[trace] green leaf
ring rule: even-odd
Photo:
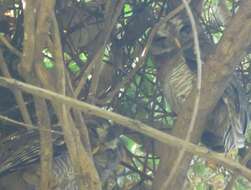
[[[173,126],[174,124],[174,119],[170,117],[165,117],[164,120],[164,124],[168,127],[169,126]]]
[[[235,187],[235,190],[246,190],[251,188],[249,187],[250,185],[249,186],[247,180],[245,180],[245,179],[241,177],[237,179],[239,180],[236,181]]]
[[[218,32],[216,33],[212,33],[212,36],[215,43],[218,43],[221,38],[223,34],[222,32]]]
[[[46,69],[52,69],[54,66],[54,64],[51,59],[50,59],[46,57],[44,57],[43,64]]]
[[[200,162],[197,162],[199,163],[196,163],[193,165],[193,169],[196,174],[196,175],[200,176],[204,176],[206,173],[206,168],[205,164],[204,164]]]
[[[134,97],[136,92],[137,87],[136,87],[134,83],[132,83],[126,92],[126,94],[130,97]]]
[[[48,49],[45,49],[41,52],[44,54],[43,63],[42,63],[45,68],[48,69],[52,69],[54,66],[54,62],[52,60],[52,56],[51,51],[50,53]]]
[[[127,148],[128,150],[132,151],[134,147],[136,144],[137,143],[130,138],[126,136],[122,135],[120,138],[120,139]]]
[[[196,185],[196,190],[206,190],[206,186],[205,183],[201,182]]]
[[[147,64],[149,66],[155,66],[155,63],[154,65],[153,60],[151,56],[148,56],[147,61],[146,65]]]
[[[147,80],[143,80],[142,87],[143,89],[142,90],[144,94],[148,96],[152,96],[154,92],[153,91],[153,84],[151,83]]]
[[[80,71],[80,69],[78,65],[73,61],[72,61],[68,64],[68,68],[69,68],[71,72],[76,73]]]
[[[84,62],[85,64],[87,62],[88,58],[88,54],[84,52],[80,53],[79,56],[80,60]]]
[[[124,16],[127,17],[132,16],[133,12],[132,11],[132,6],[130,4],[126,3],[124,6]]]

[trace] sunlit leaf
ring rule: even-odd
[[[205,175],[206,169],[206,165],[200,162],[196,163],[193,165],[194,172],[197,174],[195,175],[201,176]]]
[[[124,13],[125,17],[127,17],[132,16],[133,12],[132,11],[132,6],[130,4],[126,3],[124,6]]]
[[[79,54],[79,56],[80,60],[84,62],[85,63],[86,63],[88,59],[88,55],[85,53],[83,52]]]
[[[244,190],[251,189],[251,185],[250,182],[249,184],[247,180],[241,177],[237,179],[235,186],[235,190]]]
[[[46,69],[51,69],[55,66],[54,65],[51,59],[50,59],[46,57],[44,57],[43,64]]]
[[[132,151],[133,150],[135,145],[136,145],[136,142],[134,141],[130,138],[126,136],[122,135],[120,138],[123,143],[127,148],[128,150]]]
[[[206,188],[205,183],[201,182],[196,185],[196,190],[206,190]]]
[[[68,64],[68,68],[69,68],[71,72],[76,73],[80,71],[80,69],[78,65],[73,61],[72,61]]]

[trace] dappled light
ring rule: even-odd
[[[251,36],[250,1],[224,0],[116,0],[109,1],[95,0],[0,0],[0,190],[7,190],[71,190],[151,190],[180,190],[184,189],[209,190],[236,190],[251,189],[251,155],[250,151],[251,135],[250,117],[251,85],[251,54],[250,50]]]

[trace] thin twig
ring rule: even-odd
[[[76,125],[81,135],[80,134],[82,142],[84,145],[86,149],[89,154],[89,155],[93,160],[92,156],[93,156],[91,152],[91,146],[89,134],[85,120],[81,112],[81,111],[74,109],[73,112],[74,117]],[[69,74],[70,73],[66,73],[67,90],[67,92],[70,97],[77,98],[75,97],[74,97],[74,93],[71,81]]]
[[[190,122],[188,131],[185,138],[185,141],[189,142],[192,136],[193,130],[194,132],[196,117],[197,117],[200,100],[201,87],[202,73],[202,64],[199,43],[198,33],[194,17],[190,7],[186,0],[182,0],[182,1],[184,5],[191,24],[193,33],[194,43],[195,54],[197,63],[197,84],[196,95],[192,117]],[[161,188],[162,190],[167,189],[169,185],[173,182],[174,178],[177,174],[177,168],[179,167],[184,156],[186,151],[184,147],[183,147],[178,154],[176,161],[173,166],[166,180],[163,184]]]
[[[53,152],[53,148],[52,137],[50,131],[51,122],[48,111],[47,106],[45,99],[39,97],[35,97],[34,100],[34,104],[36,112],[37,118],[37,124],[41,130],[39,130],[40,142],[40,163],[41,167],[40,171],[40,189],[43,190],[49,189],[51,184],[52,175],[52,168]],[[41,187],[42,185],[43,187],[42,189]],[[46,129],[44,130],[41,129]]]
[[[97,62],[93,63],[93,70],[91,84],[87,99],[87,101],[93,103],[93,101],[96,96],[98,85],[100,82],[100,75],[102,71],[103,73],[102,66],[102,60],[105,49],[105,47],[111,35],[113,29],[121,12],[124,2],[124,0],[120,0],[118,6],[113,7],[113,3],[109,2],[106,3],[105,18],[106,18],[104,23],[105,27],[103,32],[101,33],[101,37],[102,41],[100,51],[98,51],[94,58],[97,57],[96,61]],[[116,10],[115,11],[110,9],[114,8]],[[114,16],[113,16],[112,12],[115,12]],[[96,65],[99,64],[99,67]]]
[[[42,128],[43,129],[41,129],[37,126],[31,125],[21,122],[14,120],[2,115],[0,115],[0,120],[3,122],[5,122],[9,124],[14,125],[17,127],[27,128],[37,130],[42,130],[48,132],[56,134],[63,135],[63,133],[59,131],[53,130],[52,129],[50,130]]]
[[[156,33],[159,26],[160,25],[156,25],[152,30],[150,34],[147,42],[139,58],[139,60],[135,68],[129,73],[127,77],[118,84],[113,91],[108,94],[107,97],[101,100],[96,100],[99,104],[103,104],[108,102],[109,100],[113,99],[114,96],[119,92],[121,88],[125,87],[125,85],[129,83],[135,75],[140,68],[146,63],[146,57],[154,37]]]
[[[142,178],[147,180],[151,180],[152,182],[153,178],[153,177],[147,174],[145,173],[147,172],[143,172],[141,171],[136,167],[134,167],[127,163],[123,161],[121,161],[120,164],[132,171],[139,174],[141,177]]]
[[[154,37],[159,28],[163,23],[167,22],[184,9],[184,5],[182,4],[172,11],[166,16],[165,16],[162,18],[160,20],[152,29],[145,46],[139,58],[139,60],[135,68],[129,73],[127,77],[118,84],[113,91],[108,94],[107,97],[101,100],[97,100],[99,104],[104,104],[111,100],[120,90],[122,88],[126,86],[132,79],[140,68],[145,64],[145,60],[149,51],[151,45]],[[190,3],[190,0],[189,1]]]
[[[82,88],[84,87],[88,77],[95,67],[102,59],[103,54],[105,47],[106,44],[109,38],[113,28],[114,27],[119,16],[125,0],[120,0],[117,6],[114,17],[113,18],[110,22],[109,19],[106,23],[108,24],[109,22],[111,25],[110,27],[109,24],[104,32],[104,40],[101,46],[98,50],[93,59],[86,69],[74,92],[74,94],[77,98],[78,97],[80,93]]]
[[[69,111],[69,107],[65,104],[60,104],[53,102],[53,105],[59,119],[59,122],[63,125],[61,126],[63,131],[66,144],[73,167],[77,177],[76,179],[80,189],[84,189],[85,185],[83,179],[85,175],[85,171],[81,170],[80,162],[82,158],[78,157],[78,147],[76,141],[76,137],[74,133],[75,124],[72,120],[71,115]],[[58,24],[54,13],[52,16],[53,32],[52,39],[54,43],[53,54],[55,58],[55,66],[56,66],[55,70],[57,74],[57,81],[55,86],[53,87],[55,91],[59,92],[60,94],[65,95],[66,93],[66,78],[64,64],[63,60],[62,49],[58,27]],[[92,183],[92,180],[90,180],[86,183]],[[82,143],[78,146],[83,146]]]
[[[99,190],[101,189],[101,183],[96,169],[91,156],[90,157],[89,151],[86,151],[84,147],[80,137],[79,132],[73,119],[70,111],[70,107],[66,104],[61,104],[57,103],[53,103],[55,109],[58,115],[60,123],[62,123],[62,129],[64,133],[64,136],[69,153],[73,166],[74,170],[78,177],[76,179],[81,189],[85,189],[85,182],[88,187],[88,189]],[[58,80],[54,90],[55,90],[63,95],[67,94],[66,93],[66,76],[63,59],[61,42],[60,37],[58,26],[55,15],[54,13],[52,16],[53,29],[54,53],[56,65],[56,69]],[[84,180],[85,177],[88,177],[88,180]]]

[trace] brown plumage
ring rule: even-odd
[[[179,16],[164,24],[157,33],[155,40],[153,43],[152,53],[158,68],[158,75],[165,98],[174,112],[178,114],[181,110],[183,104],[187,98],[196,82],[196,65],[195,56],[193,52],[193,46],[189,20],[180,14]],[[227,151],[233,148],[243,148],[245,140],[244,131],[247,125],[248,119],[245,95],[244,91],[238,77],[233,76],[228,86],[213,112],[209,117],[208,121],[210,126],[205,132],[202,137],[202,142],[212,149],[217,150],[221,149]],[[210,41],[198,20],[197,21],[197,25],[199,32],[200,46],[203,60],[214,48],[214,45]],[[213,144],[217,141],[217,145]]]
[[[40,149],[40,142],[39,133],[36,131],[28,131],[24,130],[26,131],[14,133],[8,136],[0,141],[0,189],[1,187],[1,179],[5,179],[7,175],[19,173],[20,178],[24,178],[17,184],[26,183],[26,190],[37,190],[39,187],[39,177],[40,167],[39,163]],[[52,180],[53,189],[58,190],[78,190],[79,188],[74,170],[70,159],[65,147],[64,141],[61,135],[53,134],[54,156],[52,164],[52,170],[53,176]],[[121,158],[121,150],[117,144],[117,140],[118,139],[114,138],[106,141],[110,145],[106,145],[95,152],[93,156],[96,168],[100,176],[102,182],[106,182],[110,178],[112,173],[118,165]],[[95,140],[97,144],[100,140],[98,136]],[[38,176],[34,179],[30,179],[36,176]],[[104,139],[109,137],[105,136]]]

